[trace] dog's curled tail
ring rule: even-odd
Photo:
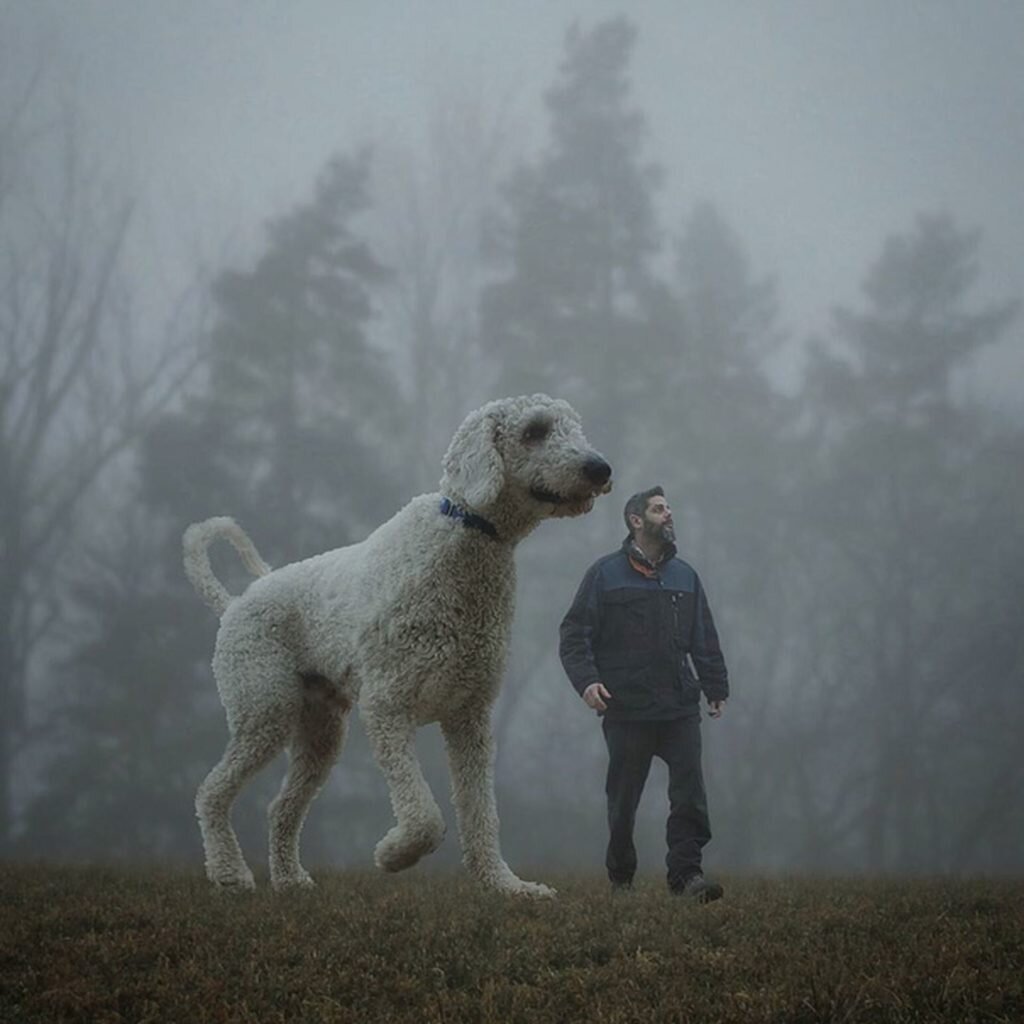
[[[202,599],[220,616],[232,600],[232,596],[214,575],[209,561],[208,547],[214,540],[225,539],[235,548],[246,568],[256,577],[265,575],[272,570],[263,560],[249,537],[231,517],[214,517],[188,527],[183,536],[184,566],[186,575]]]

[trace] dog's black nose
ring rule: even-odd
[[[602,486],[608,481],[612,474],[612,468],[605,460],[596,456],[587,459],[583,467],[583,473],[587,480],[597,486]]]

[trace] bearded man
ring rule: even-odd
[[[709,718],[721,718],[729,692],[728,675],[711,611],[696,571],[677,556],[672,512],[659,485],[633,495],[625,505],[624,517],[629,533],[619,550],[598,560],[588,569],[560,629],[560,658],[570,681],[583,700],[600,715],[609,757],[606,785],[609,834],[605,866],[613,889],[630,889],[637,866],[633,836],[636,812],[654,755],[668,766],[667,877],[669,891],[703,903],[722,897],[722,887],[702,875],[702,851],[711,836],[701,761],[700,698],[705,695]]]

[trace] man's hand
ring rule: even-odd
[[[582,693],[582,697],[587,705],[597,711],[605,711],[607,708],[606,700],[612,699],[612,696],[602,683],[596,682],[589,685]]]
[[[712,718],[720,718],[724,712],[725,702],[724,700],[708,700],[708,716]]]

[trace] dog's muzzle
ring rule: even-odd
[[[600,495],[609,493],[612,488],[612,467],[600,456],[590,456],[583,465],[581,473],[589,486],[580,493],[569,495],[562,495],[540,486],[531,487],[530,494],[536,501],[558,507],[557,515],[574,515],[587,512],[592,508],[594,499]]]

